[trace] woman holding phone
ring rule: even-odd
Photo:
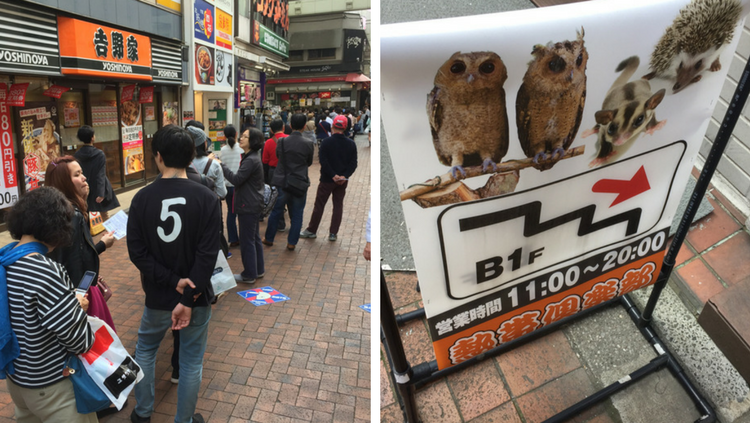
[[[86,177],[82,172],[81,166],[73,156],[63,156],[53,160],[46,169],[45,184],[56,188],[61,191],[74,207],[72,244],[66,246],[62,246],[51,252],[48,256],[64,265],[74,285],[78,286],[86,271],[92,271],[99,275],[99,255],[114,244],[115,239],[112,233],[106,233],[98,243],[94,244],[90,231],[90,226],[86,200],[89,194],[89,188]],[[115,326],[106,303],[98,286],[96,277],[88,291],[89,306],[87,313],[103,320],[114,330]]]

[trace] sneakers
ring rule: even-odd
[[[329,241],[336,241],[337,239],[337,235],[335,234],[330,234],[328,238]]]
[[[226,259],[227,257],[227,259],[232,257],[232,253],[231,252],[227,252]]]
[[[202,415],[198,413],[197,413],[193,415],[192,419],[192,423],[205,423],[205,421]]]
[[[151,420],[150,417],[144,417],[138,416],[134,409],[131,413],[130,418],[131,422],[134,423],[150,423]]]
[[[257,275],[257,279],[263,278],[265,274],[266,273],[262,273]]]
[[[174,384],[178,384],[179,382],[179,371],[173,368],[170,381]]]
[[[245,278],[240,274],[234,274],[234,279],[235,277],[236,282],[240,283],[251,284],[255,283],[256,279]]]
[[[316,238],[317,235],[314,233],[307,230],[305,230],[300,233],[300,237],[303,238]]]

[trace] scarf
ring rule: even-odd
[[[12,329],[10,320],[9,303],[7,288],[7,282],[6,267],[12,265],[20,258],[32,253],[46,254],[49,248],[38,242],[33,242],[24,244],[16,248],[18,242],[13,242],[0,249],[0,379],[5,379],[7,374],[14,374],[13,360],[17,358],[20,354],[20,348],[16,337]]]

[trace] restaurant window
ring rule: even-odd
[[[335,59],[336,52],[336,48],[328,48],[324,49],[314,49],[308,50],[308,60],[316,60]]]
[[[70,91],[63,93],[58,102],[58,109],[60,112],[60,136],[64,155],[73,155],[82,144],[77,137],[78,130],[82,125],[87,125],[86,118],[84,100],[84,92],[80,91]]]
[[[106,158],[107,176],[113,188],[118,188],[122,187],[122,165],[118,119],[117,94],[115,86],[106,86],[100,90],[90,91],[90,97],[92,126],[96,135],[96,146],[104,152]]]

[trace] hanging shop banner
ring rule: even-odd
[[[151,42],[149,37],[136,34],[130,32],[72,18],[58,17],[59,34],[66,34],[59,41],[62,73],[68,75],[115,77],[136,80],[151,80]]]
[[[365,30],[344,29],[344,45],[343,62],[350,62],[361,63],[363,57],[364,47],[367,40]]]
[[[0,166],[3,172],[3,177],[0,181],[0,209],[6,208],[14,205],[18,198],[18,186],[14,147],[13,143],[10,112],[10,107],[6,104],[7,92],[7,85],[0,82]]]
[[[215,75],[214,56],[215,48],[197,44],[195,46],[195,75],[197,83],[203,85],[214,85],[215,81]]]
[[[120,111],[120,115],[123,151],[123,157],[126,175],[136,173],[144,170],[143,143],[143,118],[141,115],[141,106],[134,97],[130,100],[123,102]],[[123,87],[124,91],[128,87]]]
[[[225,141],[224,130],[227,124],[227,100],[209,100],[209,138],[214,142],[221,141]]]
[[[4,22],[0,39],[0,72],[15,74],[33,73],[39,75],[49,75],[60,76],[60,60],[59,56],[56,18],[55,14],[42,11],[39,7],[32,6],[28,7],[17,4],[9,5],[4,3],[0,9],[0,21]]]
[[[23,162],[25,181],[25,191],[27,192],[36,188],[43,182],[46,169],[52,159],[59,157],[59,135],[57,131],[58,119],[56,102],[28,102],[25,108],[16,108],[16,116],[20,131],[24,155]]]
[[[51,87],[46,90],[42,93],[43,95],[59,99],[61,98],[62,94],[70,90],[70,88],[57,85],[52,85]]]
[[[289,58],[289,42],[275,33],[271,30],[258,22],[259,21],[253,21],[253,43],[267,50],[277,54],[285,58]]]
[[[669,229],[699,150],[743,27],[739,2],[729,1],[709,7],[704,0],[612,0],[605,3],[589,2],[496,14],[383,26],[381,41],[383,119],[409,234],[415,262],[439,369],[446,368],[602,302],[654,283],[659,273]],[[711,41],[707,51],[689,45],[710,37]]]
[[[218,88],[224,88],[224,91],[230,92],[233,91],[233,54],[216,48],[215,53],[215,86]]]
[[[121,103],[124,103],[128,101],[132,101],[133,97],[136,87],[135,85],[130,85],[123,87],[123,88],[121,92]]]
[[[233,30],[232,19],[232,15],[216,7],[216,45],[223,48],[232,49]],[[226,10],[231,10],[231,7]]]
[[[153,102],[154,86],[147,86],[145,87],[141,87],[139,97],[139,103],[149,103]]]
[[[194,19],[194,37],[199,40],[213,44],[214,44],[215,36],[214,24],[215,18],[214,6],[203,0],[195,0],[194,5],[194,11],[193,15]]]
[[[7,95],[6,104],[7,106],[24,107],[25,105],[25,98],[29,83],[21,83],[19,84],[12,84]]]

